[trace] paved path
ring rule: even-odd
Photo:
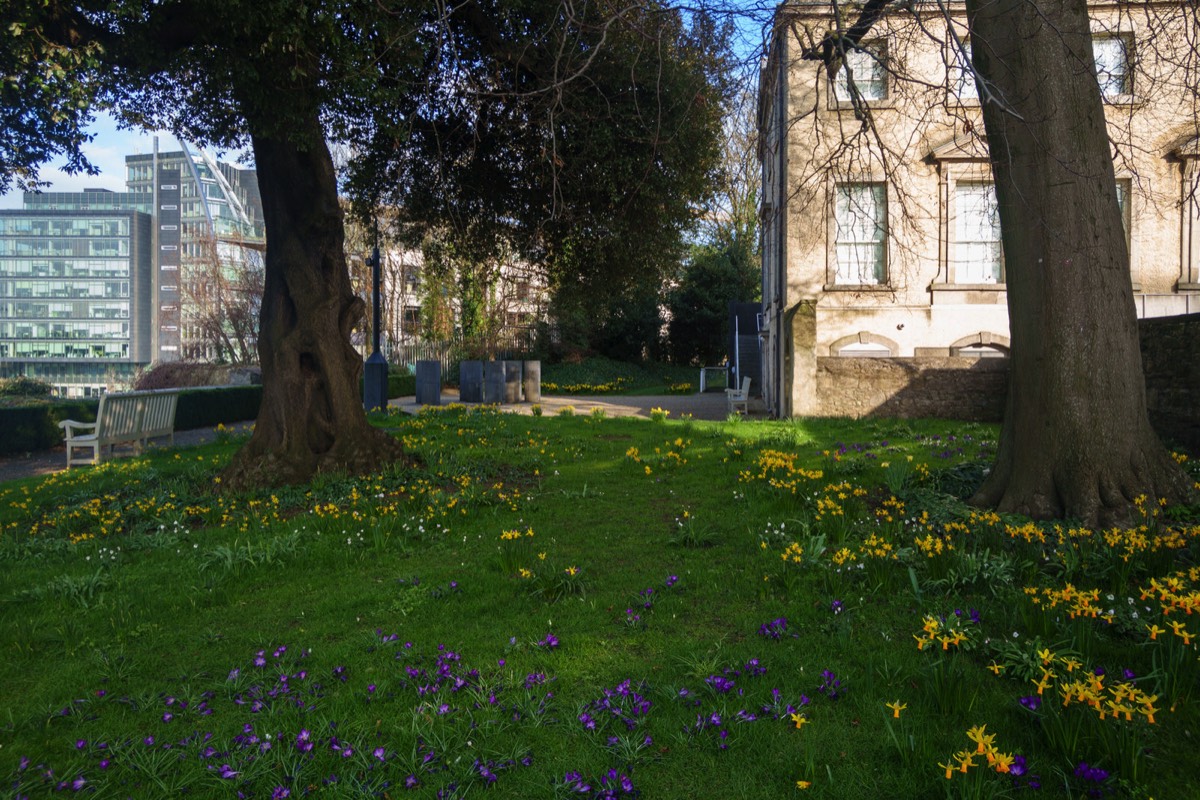
[[[579,415],[591,414],[594,408],[601,408],[609,417],[630,416],[649,418],[651,409],[658,408],[668,411],[670,419],[678,419],[687,413],[697,420],[723,421],[727,415],[724,392],[703,394],[650,396],[544,396],[540,404],[544,415],[553,416],[569,405]],[[0,482],[53,473],[65,469],[65,447],[61,445],[49,450],[0,457]],[[202,428],[193,430],[175,432],[175,447],[191,447],[216,440],[216,428]],[[417,413],[420,409],[412,396],[390,400],[389,405],[407,413]],[[532,415],[532,404],[500,404],[499,409],[506,412]],[[442,394],[442,405],[459,401],[457,391],[447,390]],[[761,400],[751,399],[750,416],[763,416]],[[226,427],[235,432],[249,429],[253,423],[246,422]],[[118,449],[118,456],[132,451]],[[151,447],[164,445],[152,443]]]
[[[686,414],[691,414],[694,419],[716,421],[727,419],[727,407],[724,391],[700,394],[632,396],[628,395],[608,396],[543,396],[540,405],[545,416],[553,416],[569,405],[579,415],[588,415],[596,408],[603,409],[607,417],[630,416],[649,418],[651,409],[658,408],[668,411],[670,419],[677,419]],[[390,400],[390,405],[408,413],[417,413],[420,408],[415,401],[415,396]],[[528,415],[532,414],[532,403],[502,404],[498,408],[503,411]],[[458,402],[459,398],[457,391],[443,390],[441,405]],[[761,399],[751,398],[750,408],[751,416],[763,416]]]

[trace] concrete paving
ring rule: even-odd
[[[697,420],[721,421],[728,417],[724,392],[709,392],[704,394],[637,396],[543,396],[540,405],[544,416],[555,416],[568,406],[578,415],[587,415],[597,408],[603,409],[606,416],[615,417],[628,416],[650,418],[652,409],[660,408],[670,413],[668,419],[679,419],[687,415]],[[60,445],[48,450],[0,457],[0,482],[53,473],[66,469],[65,446]],[[215,427],[175,432],[175,447],[192,447],[214,441],[218,434]],[[416,404],[414,396],[392,399],[388,406],[413,415],[423,407]],[[498,409],[507,413],[533,415],[533,403],[499,404]],[[749,417],[765,417],[761,400],[751,397]],[[440,406],[455,403],[459,400],[456,390],[445,390],[442,395]],[[236,433],[252,429],[253,421],[225,426]],[[117,447],[117,459],[134,454],[132,448]],[[170,446],[164,438],[151,443],[150,448]]]

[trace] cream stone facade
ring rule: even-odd
[[[834,28],[830,1],[781,4],[761,77],[759,104],[760,153],[763,174],[762,217],[764,401],[774,416],[823,414],[816,378],[818,358],[1006,356],[1008,319],[998,219],[974,75],[961,67],[969,48],[964,5],[918,2],[908,11],[885,16],[863,42],[867,53],[854,53],[831,77],[822,64],[800,55]],[[1124,211],[1137,316],[1150,317],[1200,312],[1200,141],[1198,137],[1197,55],[1190,51],[1186,3],[1092,3],[1092,29],[1097,70],[1107,109],[1120,202]]]

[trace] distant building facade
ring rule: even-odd
[[[64,396],[91,396],[115,386],[128,385],[138,370],[156,361],[220,358],[196,321],[222,312],[210,306],[226,300],[212,288],[224,276],[248,265],[260,267],[266,239],[255,171],[223,163],[182,143],[179,151],[127,156],[127,193],[106,191],[25,193],[23,210],[0,211],[0,378],[21,375],[47,380]]]
[[[846,56],[855,87],[843,68],[831,76],[819,62],[803,59],[801,49],[838,28],[829,0],[793,0],[780,5],[760,80],[759,121],[762,194],[763,305],[759,334],[763,341],[764,399],[775,416],[825,414],[832,382],[849,373],[845,359],[947,359],[947,363],[1008,355],[1009,333],[1004,262],[998,214],[976,84],[964,58],[970,47],[964,4],[951,2],[916,26],[907,8],[881,18],[861,49]],[[1136,311],[1143,318],[1200,312],[1200,135],[1194,114],[1195,76],[1179,65],[1190,64],[1183,2],[1090,2],[1094,58],[1113,143],[1118,198],[1124,217]],[[855,106],[869,106],[874,124],[863,126]],[[879,407],[888,395],[880,390],[877,401],[862,402],[862,414]]]
[[[22,375],[47,381],[68,397],[96,394],[106,385],[128,383],[138,368],[152,360],[154,316],[151,300],[153,289],[152,219],[144,211],[114,209],[114,192],[79,193],[76,209],[30,209],[0,212],[0,376]],[[103,210],[79,207],[94,199]]]

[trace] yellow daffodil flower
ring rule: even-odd
[[[809,722],[810,720],[798,713],[796,713],[789,716],[794,724],[796,729],[800,729],[805,724]]]
[[[986,735],[986,725],[980,725],[968,729],[966,736],[972,741],[978,744],[977,753],[983,753],[985,749],[985,744],[989,744],[994,739],[994,735]]]
[[[893,718],[899,718],[901,712],[907,708],[907,704],[903,704],[898,700],[891,703],[886,703],[885,705],[893,710]]]

